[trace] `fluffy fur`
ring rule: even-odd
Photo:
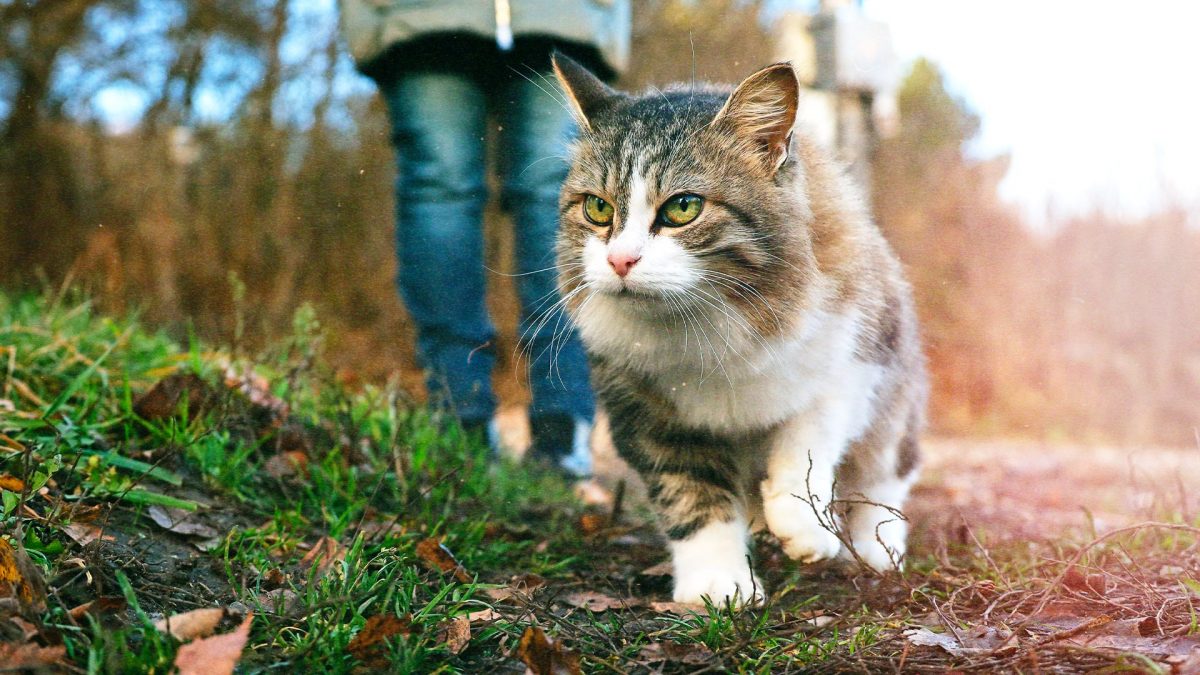
[[[911,295],[900,265],[841,170],[811,141],[793,130],[799,85],[789,64],[774,65],[749,77],[735,90],[678,86],[636,97],[612,90],[574,62],[559,57],[555,68],[582,129],[562,193],[559,253],[563,299],[588,349],[598,394],[610,416],[614,443],[621,456],[643,476],[670,543],[677,601],[752,601],[762,596],[748,559],[748,533],[764,524],[793,559],[810,562],[849,552],[881,571],[901,564],[907,527],[898,513],[917,474],[926,383]],[[666,227],[656,218],[665,201],[678,194],[697,194],[706,200],[700,216],[684,227]],[[612,224],[600,227],[584,217],[583,201],[591,193],[615,207]],[[608,262],[613,253],[638,259],[623,277]]]

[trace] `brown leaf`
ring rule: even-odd
[[[282,586],[288,580],[288,576],[280,570],[276,568],[273,568],[266,571],[262,576],[263,581],[265,585],[271,588],[277,588]]]
[[[668,560],[645,569],[640,572],[641,575],[646,576],[669,576],[673,575],[673,564]]]
[[[303,451],[293,450],[271,456],[263,466],[264,470],[269,476],[280,479],[298,476],[305,477],[308,473],[308,457]]]
[[[604,594],[592,591],[584,591],[569,594],[562,599],[565,603],[575,607],[583,608],[593,612],[602,612],[612,609],[621,609],[639,606],[642,602],[636,598],[620,599],[611,597]]]
[[[514,576],[506,587],[500,588],[485,589],[484,593],[494,600],[499,601],[507,600],[517,596],[528,598],[538,589],[546,585],[546,580],[541,576],[534,573],[528,573]]]
[[[580,527],[583,533],[588,535],[597,533],[604,529],[608,524],[608,517],[598,514],[586,513],[580,516]]]
[[[60,664],[65,655],[65,646],[42,647],[29,643],[20,645],[9,643],[0,643],[0,663],[6,671],[18,671],[30,669],[50,668]]]
[[[239,372],[234,366],[230,365],[224,371],[224,383],[227,388],[241,392],[255,406],[261,408],[271,413],[278,419],[285,419],[288,415],[290,410],[287,402],[274,395],[271,391],[270,382],[263,377],[255,373],[248,367]]]
[[[38,635],[40,631],[38,627],[18,616],[9,616],[7,620],[21,631],[23,641],[28,642]]]
[[[483,622],[489,623],[497,620],[503,618],[503,615],[490,608],[486,609],[468,613],[466,617],[470,623]]]
[[[530,626],[524,631],[517,648],[516,655],[527,667],[527,675],[581,675],[580,659],[576,653],[566,648],[560,643],[549,638],[540,627]]]
[[[345,558],[346,551],[336,540],[328,536],[322,536],[307,554],[300,560],[300,565],[303,569],[307,570],[315,567],[317,577],[323,576],[335,563]]]
[[[178,671],[178,675],[232,675],[248,639],[253,614],[249,613],[237,629],[229,633],[195,640],[184,645],[179,649],[174,664]]]
[[[281,615],[291,615],[299,606],[299,595],[294,591],[287,588],[280,588],[268,591],[261,596],[263,606],[267,607]]]
[[[684,644],[675,642],[656,642],[645,645],[639,652],[638,657],[647,663],[664,662],[676,662],[688,665],[703,665],[709,663],[715,655],[705,644],[695,643]]]
[[[400,617],[390,613],[377,615],[368,618],[365,625],[348,644],[347,649],[354,657],[365,665],[377,669],[386,668],[388,664],[386,644],[388,640],[397,636],[406,637],[414,632],[411,613]]]
[[[15,598],[23,612],[42,612],[45,608],[46,588],[41,571],[30,559],[22,547],[14,548],[7,539],[0,538],[0,599]]]
[[[111,535],[105,535],[102,528],[96,524],[73,521],[62,526],[61,529],[71,539],[81,546],[85,547],[97,540],[110,541],[114,541],[115,538]]]
[[[172,634],[179,641],[184,642],[211,635],[225,615],[224,608],[204,608],[181,613],[170,616],[156,622],[155,627],[159,632]]]
[[[207,538],[218,537],[219,531],[215,528],[198,520],[198,514],[184,509],[156,505],[149,506],[147,513],[155,523],[161,527],[177,534]]]
[[[662,613],[667,613],[682,616],[689,614],[696,614],[702,609],[702,605],[697,605],[665,601],[656,601],[649,604],[650,609],[655,612]]]
[[[186,400],[189,417],[193,417],[205,407],[212,395],[212,390],[200,377],[193,373],[175,373],[161,380],[134,402],[134,413],[147,420],[157,420],[172,417],[179,411],[181,403]]]
[[[430,569],[447,573],[452,573],[460,583],[471,583],[472,578],[449,550],[437,538],[426,538],[416,545],[416,553],[419,559]]]
[[[438,641],[446,646],[447,650],[452,654],[456,655],[462,652],[469,644],[471,632],[470,628],[471,620],[464,614],[442,621],[438,631]]]
[[[72,619],[79,621],[88,615],[95,616],[100,616],[106,614],[113,614],[124,611],[127,606],[127,600],[120,596],[104,596],[94,600],[84,603],[73,608],[68,612]]]
[[[0,489],[2,489],[17,493],[23,492],[25,488],[24,482],[20,479],[6,473],[0,475]]]
[[[1107,591],[1107,579],[1105,575],[1101,574],[1088,574],[1078,568],[1073,566],[1065,572],[1062,582],[1065,587],[1078,591],[1090,591],[1102,595]]]

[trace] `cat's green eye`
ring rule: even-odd
[[[593,224],[605,226],[610,225],[614,216],[614,209],[612,205],[604,200],[594,195],[589,194],[584,197],[583,209],[585,217]]]
[[[670,198],[661,208],[659,214],[659,219],[662,225],[669,227],[676,227],[685,225],[695,220],[703,210],[704,199],[698,195],[692,194],[681,194]]]

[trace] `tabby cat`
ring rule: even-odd
[[[917,474],[926,382],[911,294],[898,261],[842,171],[813,141],[793,131],[800,91],[792,66],[776,64],[754,73],[732,91],[712,86],[680,85],[638,96],[614,91],[580,65],[560,55],[554,68],[581,129],[560,200],[559,270],[561,294],[590,354],[594,384],[611,421],[613,441],[620,455],[641,474],[669,539],[677,601],[756,602],[764,595],[748,560],[749,533],[766,525],[791,559],[809,563],[843,553],[880,570],[899,566],[905,549],[907,526],[899,511]]]

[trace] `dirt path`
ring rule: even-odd
[[[1098,533],[1175,513],[1195,514],[1200,507],[1200,447],[1188,449],[1098,447],[1055,445],[1024,441],[988,441],[953,439],[938,439],[925,442],[926,462],[922,479],[914,491],[909,510],[917,531],[926,535],[964,523],[995,541],[1026,539],[1042,540],[1089,532],[1089,515]]]

